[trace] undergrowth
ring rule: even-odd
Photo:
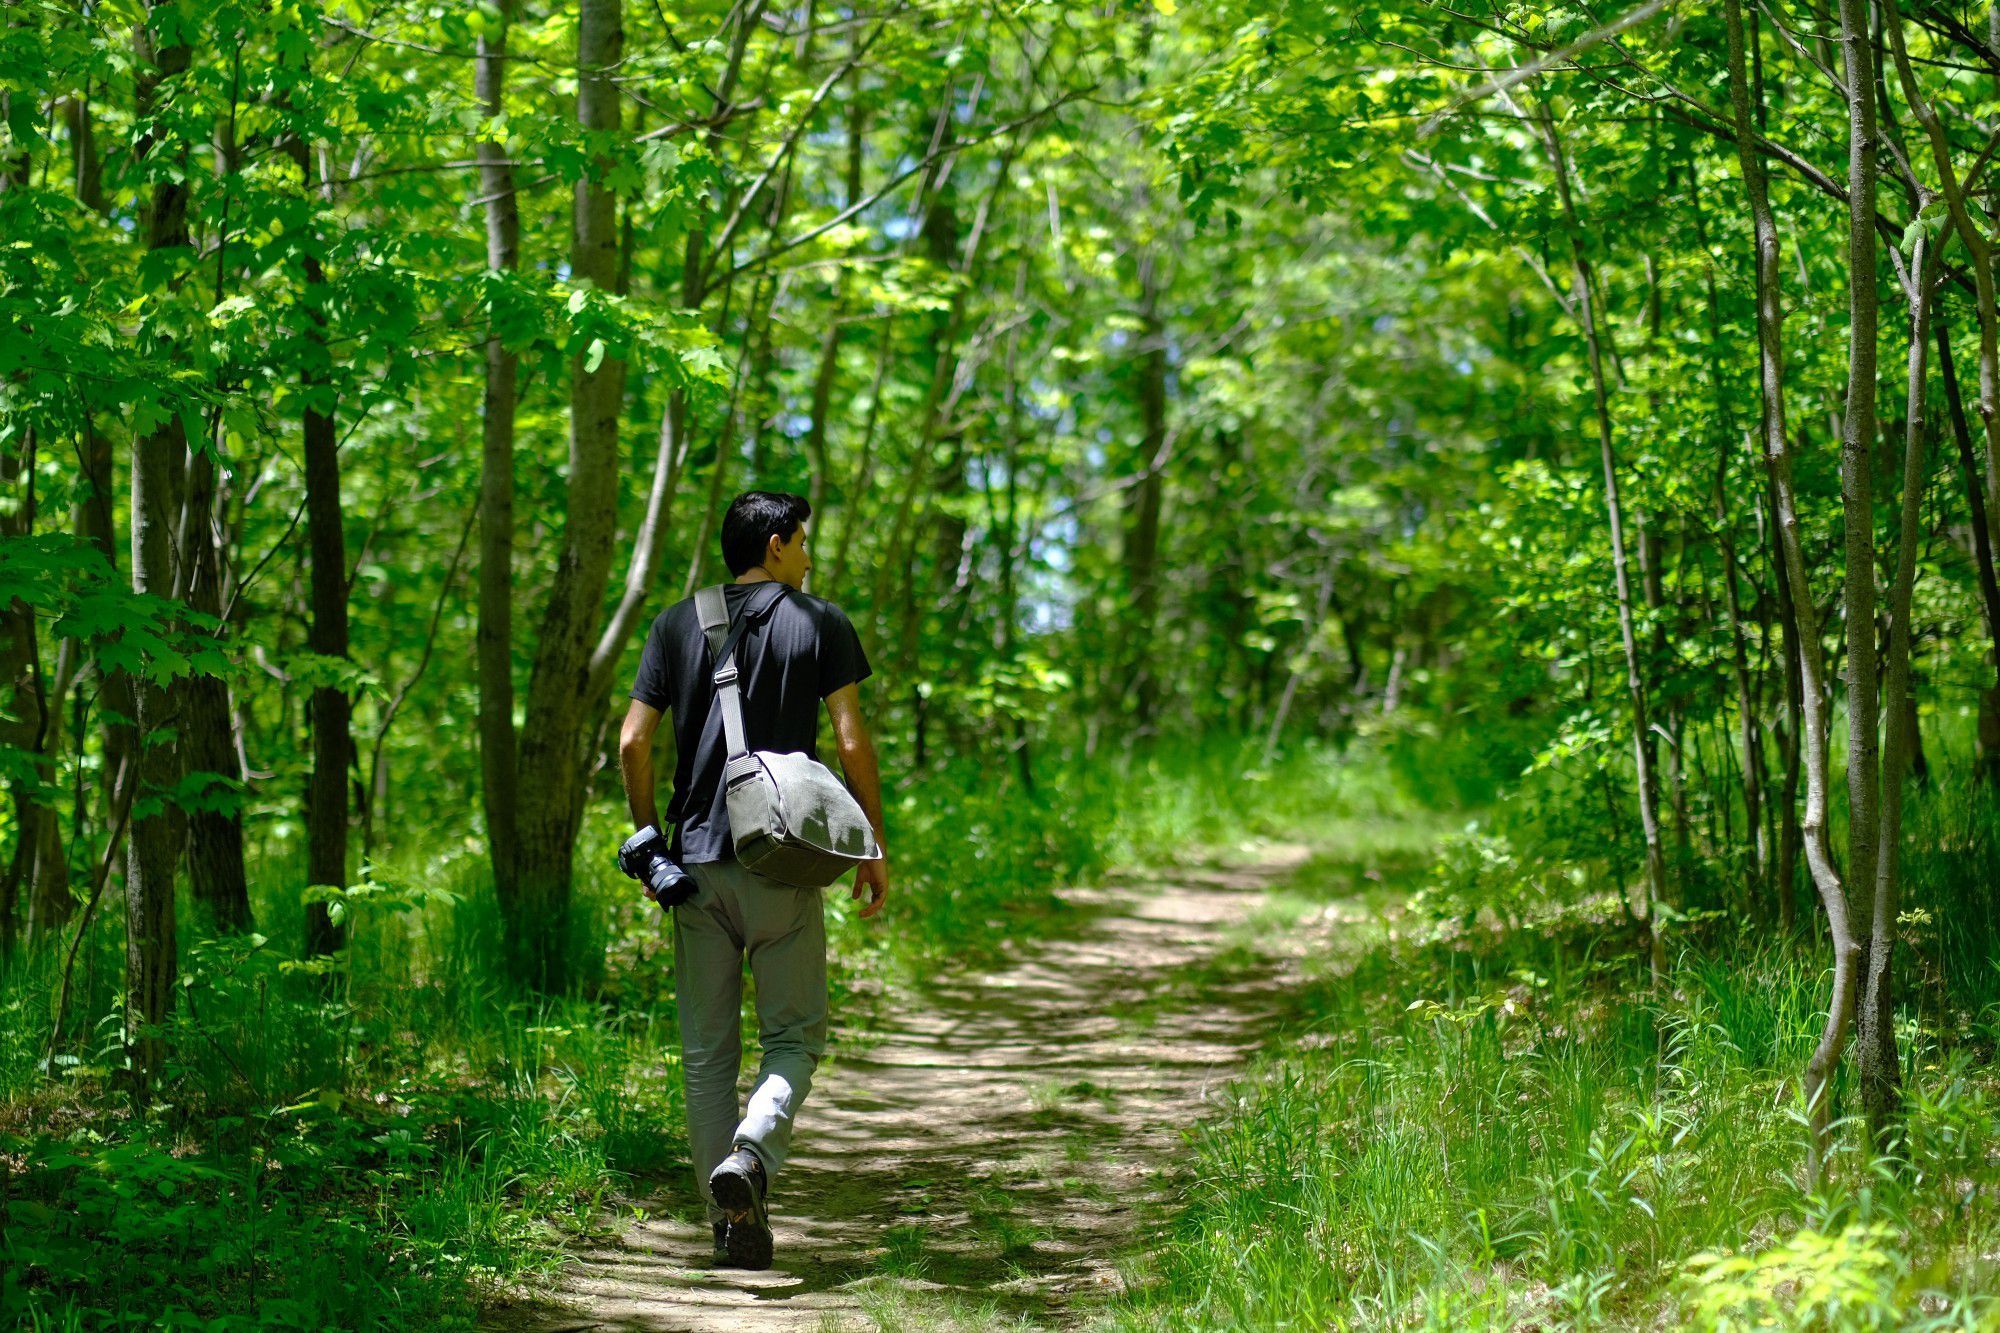
[[[2000,1083],[1990,1065],[2000,1028],[1993,891],[2000,878],[2000,813],[1982,793],[1943,789],[1913,797],[1899,1020],[1907,1101],[1901,1138],[1880,1154],[1853,1118],[1836,1123],[1837,1149],[1823,1185],[1802,1184],[1807,1132],[1799,1076],[1823,1023],[1831,960],[1808,924],[1795,939],[1734,911],[1690,909],[1675,927],[1672,969],[1659,993],[1650,988],[1639,936],[1596,866],[1559,854],[1525,822],[1495,822],[1450,839],[1426,862],[1382,860],[1397,891],[1373,895],[1298,994],[1285,1034],[1224,1115],[1196,1133],[1172,1220],[1134,1272],[1137,1290],[1116,1318],[1124,1326],[1228,1329],[1610,1327],[1916,1329],[2000,1327]],[[1285,894],[1352,904],[1361,875],[1336,851],[1306,864]],[[1859,1110],[1844,1073],[1835,1087],[1837,1113]]]
[[[275,847],[258,862],[253,897],[261,934],[207,939],[185,914],[170,1063],[153,1106],[138,1114],[119,1092],[123,915],[108,903],[82,941],[61,1048],[47,1058],[59,969],[52,950],[26,956],[0,982],[0,1320],[26,1328],[469,1328],[483,1299],[548,1274],[568,1239],[592,1229],[621,1189],[663,1187],[688,1208],[669,932],[610,863],[623,814],[608,804],[592,809],[578,855],[575,991],[559,998],[521,995],[496,971],[501,929],[478,844],[407,839],[338,899],[349,942],[334,959],[304,960],[296,852]],[[1060,889],[1123,863],[1160,860],[1251,835],[1279,833],[1332,792],[1337,764],[1329,753],[1303,750],[1262,771],[1237,743],[1042,761],[1033,792],[974,762],[934,766],[890,797],[893,904],[880,920],[862,924],[831,890],[834,1011],[851,1032],[873,996],[907,978],[996,954],[1011,938],[1065,928]]]

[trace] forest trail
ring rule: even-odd
[[[553,1296],[488,1311],[483,1327],[499,1333],[583,1333],[587,1330],[825,1330],[874,1328],[888,1312],[973,1323],[1067,1324],[1123,1287],[1116,1261],[1130,1249],[1146,1203],[1159,1198],[1160,1170],[1182,1146],[1182,1129],[1204,1114],[1268,1033],[1288,969],[1267,951],[1230,949],[1274,882],[1306,859],[1305,847],[1266,844],[1238,860],[1064,892],[1083,918],[1060,937],[1022,940],[999,967],[951,975],[887,1002],[875,1030],[836,1041],[801,1117],[794,1157],[773,1190],[776,1266],[763,1273],[714,1266],[690,1188],[673,1183],[644,1198],[616,1201],[628,1219],[635,1204],[647,1217],[580,1251]]]

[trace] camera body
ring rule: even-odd
[[[667,840],[657,827],[649,825],[626,840],[619,848],[617,860],[622,872],[640,882],[646,896],[666,908],[671,908],[693,897],[698,887],[694,879],[672,859]]]

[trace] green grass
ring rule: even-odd
[[[35,1068],[47,1025],[9,1023],[0,1132],[9,1280],[0,1311],[30,1327],[123,1327],[193,1319],[202,1327],[470,1327],[468,1297],[545,1271],[563,1238],[587,1229],[617,1178],[664,1169],[682,1159],[670,1009],[638,983],[631,1008],[600,998],[512,1001],[461,936],[492,932],[486,909],[472,898],[437,916],[429,935],[398,918],[356,913],[354,945],[333,974],[302,968],[266,940],[199,941],[187,949],[163,1096],[142,1119],[124,1108],[108,1082],[119,1061],[115,1021],[89,1022],[90,1044],[45,1081]],[[9,1016],[45,1014],[48,964],[42,960],[8,978]]]
[[[1299,991],[1287,1034],[1241,1089],[1235,1111],[1199,1131],[1164,1244],[1140,1259],[1140,1288],[1114,1320],[1126,1326],[1230,1329],[1608,1327],[1992,1328],[2000,1325],[2000,1090],[1993,1072],[1994,885],[2000,882],[2000,815],[1986,796],[1941,790],[1914,801],[1905,939],[1906,1136],[1893,1158],[1874,1157],[1858,1124],[1841,1121],[1829,1181],[1815,1193],[1801,1187],[1805,1132],[1797,1078],[1818,1035],[1828,983],[1824,947],[1717,915],[1679,932],[1665,993],[1650,993],[1637,940],[1582,867],[1520,850],[1504,832],[1459,839],[1425,868],[1392,838],[1322,850],[1273,901],[1306,929],[1315,898],[1342,910],[1316,973]],[[1422,888],[1408,913],[1393,910],[1400,889]]]
[[[333,965],[300,962],[299,872],[282,849],[255,866],[253,900],[264,936],[204,940],[185,912],[172,1060],[154,1108],[139,1118],[116,1091],[124,937],[114,892],[82,945],[64,1050],[43,1070],[57,975],[49,952],[24,958],[0,982],[0,1321],[29,1328],[469,1328],[479,1300],[503,1287],[542,1279],[620,1188],[686,1190],[670,935],[599,850],[617,845],[620,815],[608,805],[591,810],[578,858],[575,992],[552,1000],[520,996],[495,969],[501,929],[478,849],[409,839],[381,857],[348,903],[350,943]],[[1090,761],[1044,754],[1032,796],[987,764],[936,765],[890,808],[897,895],[883,919],[859,924],[845,900],[831,907],[834,1004],[843,1036],[863,1027],[872,1000],[909,977],[996,955],[1014,937],[1067,928],[1060,890],[1120,863],[1198,853],[1202,844],[1279,831],[1332,792],[1338,765],[1310,750],[1245,781],[1246,746],[1221,743]],[[1007,1254],[1034,1242],[997,1204],[981,1220]],[[891,1239],[886,1271],[913,1273],[936,1258]]]

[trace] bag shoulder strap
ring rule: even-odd
[[[754,611],[746,604],[743,617],[732,625],[722,585],[714,585],[697,591],[697,608],[714,664],[714,684],[722,713],[727,759],[748,753],[742,714],[738,670],[735,658],[736,647],[750,622],[771,608],[784,595],[783,584]]]
[[[700,623],[713,657],[719,660],[722,653],[724,640],[728,632],[730,621],[722,584],[699,588],[694,595]]]

